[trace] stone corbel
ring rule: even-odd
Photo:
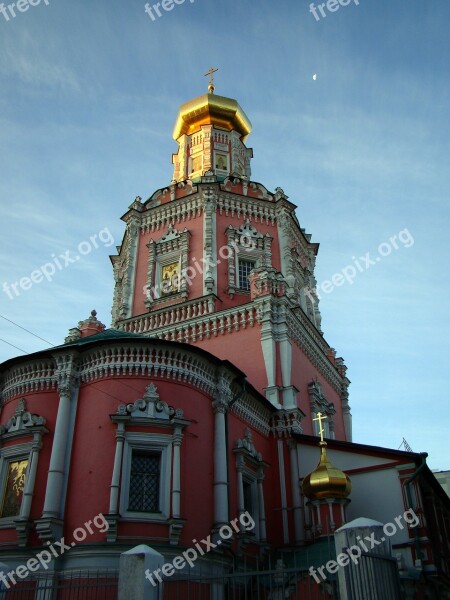
[[[174,545],[174,546],[178,545],[184,525],[186,521],[185,519],[177,518],[172,518],[169,522],[169,541],[170,545]]]

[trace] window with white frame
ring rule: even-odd
[[[263,487],[262,483],[264,476],[264,472],[268,465],[263,460],[261,455],[256,449],[253,443],[252,434],[251,430],[247,428],[243,439],[238,439],[234,451],[236,458],[238,510],[240,514],[248,512],[254,521],[255,525],[254,529],[245,533],[256,541],[266,541],[265,515]]]
[[[6,448],[2,450],[0,461],[0,482],[1,496],[0,519],[9,519],[19,516],[20,512],[28,469],[31,448],[31,444],[21,444],[16,446]]]
[[[181,505],[181,448],[184,428],[189,422],[183,418],[183,411],[179,408],[174,408],[161,399],[156,385],[152,382],[145,389],[144,395],[133,403],[120,404],[116,414],[111,416],[111,421],[117,425],[115,458],[110,491],[110,511],[108,517],[109,528],[107,537],[108,541],[115,542],[117,538],[118,519],[146,522],[158,522],[167,525],[170,543],[176,545],[179,541],[184,522],[180,515]],[[130,426],[139,426],[141,432],[129,431]]]
[[[121,493],[120,514],[127,518],[163,520],[167,520],[170,515],[170,483],[171,471],[172,435],[133,433],[126,433],[125,438]]]
[[[250,281],[249,276],[251,272],[255,267],[256,263],[256,260],[251,260],[243,258],[238,258],[238,273],[239,289],[246,291],[250,291]]]
[[[314,435],[320,436],[320,422],[322,427],[324,437],[330,439],[335,439],[334,424],[334,416],[336,412],[334,404],[328,401],[324,394],[320,383],[316,379],[308,385],[308,389],[310,406],[312,423],[312,427]],[[321,421],[318,420],[318,414],[321,413]]]
[[[270,269],[272,268],[271,248],[272,238],[269,234],[263,235],[256,230],[247,218],[246,222],[237,229],[230,225],[226,231],[228,242],[228,292],[232,298],[237,290],[247,292],[250,290],[249,274],[256,265]]]
[[[138,512],[155,513],[159,513],[160,497],[160,478],[161,456],[160,452],[155,452],[138,449],[132,449],[131,460],[128,505],[128,510]]]
[[[152,239],[148,245],[149,250],[148,267],[148,279],[146,287],[146,295],[145,304],[149,307],[156,302],[164,300],[168,297],[178,297],[182,300],[186,299],[189,293],[187,279],[184,275],[188,266],[189,256],[189,244],[190,234],[188,230],[179,231],[170,223],[166,234],[156,241]]]
[[[45,427],[45,418],[27,411],[26,401],[23,397],[18,402],[16,409],[12,417],[4,424],[0,426],[0,522],[6,526],[14,524],[19,536],[19,542],[22,546],[27,543],[28,537],[27,521],[30,514],[39,457],[39,452],[42,445],[42,436],[49,432]],[[32,437],[32,441],[20,442],[20,438],[28,438]],[[21,516],[21,524],[15,523],[15,518]],[[18,443],[11,445],[5,444],[13,440]]]

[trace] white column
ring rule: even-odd
[[[228,491],[227,468],[226,443],[225,417],[226,405],[223,401],[218,400],[213,403],[213,407],[215,414],[214,441],[214,515],[215,527],[220,527],[228,522]]]
[[[65,460],[67,440],[69,436],[69,430],[71,399],[71,385],[68,383],[60,388],[59,393],[60,397],[56,422],[48,475],[45,499],[42,517],[60,517],[61,501],[63,489]]]
[[[207,263],[203,273],[203,295],[213,293],[217,295],[217,252],[216,229],[216,198],[212,191],[206,190],[203,195],[204,208],[203,227],[204,252],[206,257],[209,258],[209,264]]]
[[[265,390],[266,397],[276,408],[280,408],[278,388],[276,385],[276,346],[274,326],[272,322],[272,302],[270,296],[266,296],[254,302],[259,314],[258,320],[261,324],[261,344],[266,372],[267,380],[267,386]]]
[[[181,428],[177,427],[173,437],[173,463],[172,486],[172,518],[180,518],[181,494],[180,462],[180,456],[182,437]]]
[[[264,475],[263,470],[259,468],[257,476],[258,499],[259,517],[259,527],[260,541],[265,542],[267,538],[266,531],[266,523],[264,501],[263,483]]]
[[[120,483],[123,454],[123,449],[125,437],[125,422],[118,422],[116,436],[116,448],[113,472],[110,490],[110,499],[109,514],[118,514],[118,507]]]
[[[28,519],[30,514],[31,506],[37,471],[38,464],[39,452],[42,446],[41,439],[41,433],[37,431],[34,435],[28,473],[25,484],[20,512],[20,519]]]
[[[345,434],[347,443],[352,441],[352,417],[348,403],[348,399],[342,402],[343,417]]]
[[[243,477],[243,473],[244,461],[242,456],[238,455],[236,458],[237,478],[237,496],[238,514],[239,516],[245,512],[244,494]],[[241,526],[242,531],[244,526]]]
[[[297,444],[295,440],[291,439],[288,442],[288,446],[290,450],[291,480],[293,512],[295,532],[295,541],[297,544],[304,543],[304,524],[302,521],[301,500],[300,493],[299,474],[297,450]]]
[[[280,487],[281,501],[282,515],[283,535],[284,543],[289,544],[288,518],[287,517],[287,503],[286,486],[285,475],[284,458],[283,441],[278,439],[278,457],[279,465]]]

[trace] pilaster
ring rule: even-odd
[[[212,405],[214,413],[214,531],[217,531],[223,525],[227,524],[229,519],[228,494],[227,444],[226,436],[225,417],[229,404],[232,399],[232,394],[229,382],[222,373],[219,377]]]
[[[72,430],[75,420],[75,415],[71,408],[76,405],[78,393],[78,354],[74,352],[54,356],[57,366],[55,377],[57,384],[59,396],[59,404],[53,440],[43,512],[42,516],[36,523],[36,529],[42,541],[50,541],[59,539],[62,535],[64,510],[63,501],[68,479],[68,470],[72,439]]]
[[[217,198],[211,189],[207,188],[203,193],[203,205],[204,209],[203,224],[203,243],[205,266],[203,273],[203,294],[207,295],[212,293],[217,295],[217,258],[216,225],[216,204]]]

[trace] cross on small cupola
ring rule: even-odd
[[[210,68],[205,75],[210,77],[208,89],[209,93],[213,94],[215,89],[214,83],[214,79],[213,74],[218,71],[218,68],[210,67]]]
[[[317,417],[312,420],[314,421],[318,421],[319,423],[319,433],[322,443],[324,440],[324,435],[323,437],[324,432],[324,428],[322,426],[322,420],[324,420],[328,418],[325,414],[324,416],[320,411],[318,414],[317,412]]]

